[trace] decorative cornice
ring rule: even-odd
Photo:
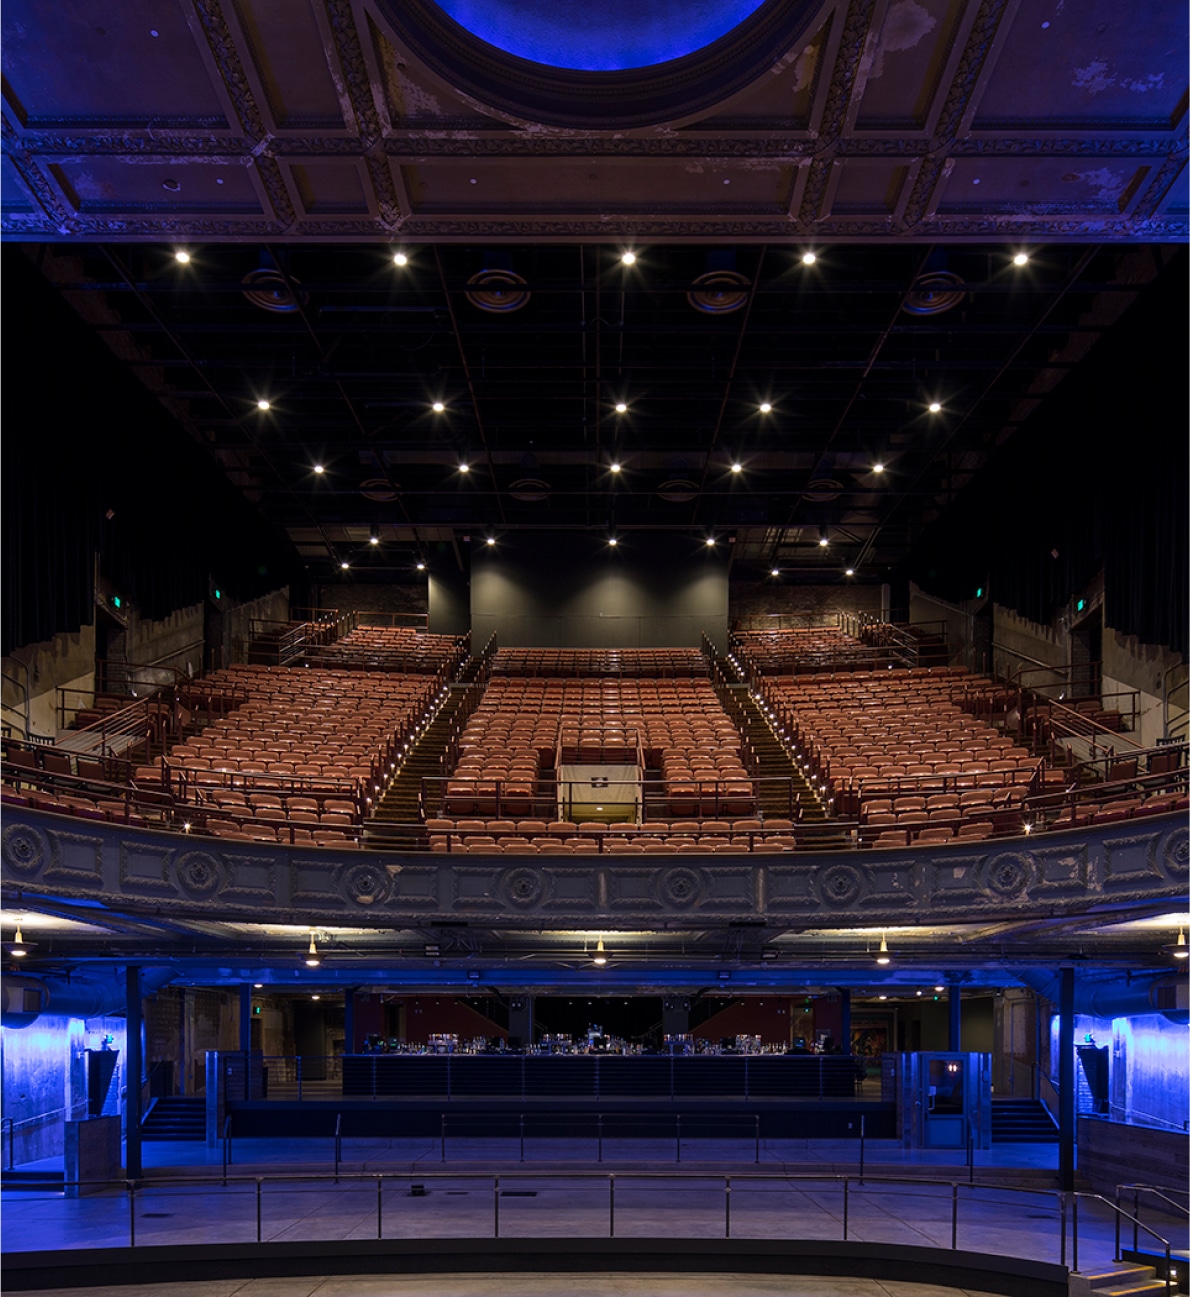
[[[825,106],[818,127],[818,154],[812,163],[802,194],[798,220],[801,227],[813,227],[822,213],[823,201],[830,175],[835,151],[849,112],[861,60],[867,43],[876,0],[852,0],[847,9]]]
[[[970,32],[935,126],[931,152],[923,160],[902,215],[906,228],[912,228],[920,223],[928,211],[937,189],[947,176],[950,151],[985,65],[988,54],[1010,0],[983,0]]]
[[[669,927],[701,927],[743,918],[787,925],[800,922],[919,923],[1029,917],[1185,897],[1189,838],[1183,816],[1171,815],[1079,833],[887,852],[720,859],[686,856],[649,863],[611,856],[551,863],[537,858],[422,855],[284,849],[131,830],[10,808],[0,846],[0,873],[7,896],[40,894],[94,900],[132,912],[166,906],[183,916],[313,924],[326,920],[392,927],[438,920],[470,920],[498,926],[620,926],[665,923]]]
[[[812,156],[914,158],[943,151],[943,141],[918,135],[839,137],[829,148],[810,134],[792,132],[775,124],[772,134],[753,136],[666,134],[625,136],[504,132],[470,133],[443,129],[392,130],[377,145],[387,157],[408,162],[434,158],[562,158],[797,159]],[[264,144],[244,136],[171,135],[160,131],[112,135],[6,131],[6,145],[36,158],[109,156],[150,157],[182,162],[194,158],[235,161],[257,156],[368,156],[369,149],[357,136],[284,134],[270,137]],[[951,142],[948,156],[1007,157],[1184,158],[1187,144],[1182,137],[1158,136],[1106,138],[1087,136],[1033,136],[971,137]]]

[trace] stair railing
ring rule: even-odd
[[[1101,1194],[1076,1190],[1071,1192],[1072,1256],[1072,1271],[1077,1273],[1079,1269],[1079,1199],[1085,1198],[1100,1202],[1114,1212],[1115,1238],[1114,1261],[1119,1262],[1123,1260],[1121,1253],[1121,1225],[1124,1220],[1132,1221],[1134,1231],[1134,1240],[1138,1238],[1138,1231],[1143,1230],[1165,1248],[1165,1290],[1168,1297],[1172,1297],[1174,1280],[1172,1262],[1172,1242]]]
[[[1119,1210],[1122,1195],[1130,1193],[1132,1197],[1133,1230],[1132,1245],[1133,1252],[1139,1251],[1139,1219],[1142,1195],[1158,1200],[1172,1214],[1184,1216],[1190,1221],[1190,1201],[1183,1202],[1172,1196],[1177,1193],[1190,1200],[1190,1191],[1142,1184],[1126,1184],[1115,1186],[1115,1199],[1117,1210]],[[1120,1251],[1117,1238],[1117,1258]]]

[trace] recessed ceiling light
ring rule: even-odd
[[[820,537],[818,542],[819,546],[824,548],[829,546],[829,538],[825,535]]]
[[[443,413],[446,407],[442,401],[435,401],[432,405],[432,410],[436,413]]]
[[[812,251],[807,251],[803,253],[801,260],[804,265],[813,265],[816,261],[816,254]]]
[[[854,569],[849,567],[845,571],[845,575],[849,577],[854,576]]]
[[[884,463],[879,461],[873,464],[872,469],[873,473],[878,474],[883,474],[885,467]]]
[[[635,264],[636,258],[635,253],[629,250],[622,252],[621,259],[622,264],[629,266]]]
[[[419,561],[416,565],[416,570],[420,571],[424,571],[426,567],[424,562]]]
[[[772,404],[766,401],[759,404],[759,410],[762,414],[766,414],[772,411]]]
[[[714,536],[708,536],[706,539],[706,543],[707,547],[713,547],[716,542]]]
[[[261,983],[254,983],[254,989],[263,989],[263,984]]]
[[[1029,257],[1027,253],[1019,252],[1013,256],[1013,264],[1019,267],[1026,265],[1029,261]]]
[[[311,1001],[320,1001],[321,999],[320,994],[311,994]]]
[[[609,538],[608,543],[610,547],[615,547],[619,544],[617,538],[613,536]]]
[[[380,539],[378,535],[372,535],[369,539],[370,545],[374,546],[378,546],[380,542]]]
[[[742,472],[743,466],[739,461],[734,461],[731,466],[731,473],[736,474]]]
[[[458,472],[465,474],[469,472],[469,464],[465,461],[459,463],[458,468]]]
[[[184,249],[179,249],[175,251],[175,258],[178,263],[183,264],[188,264],[191,259],[190,253]]]
[[[393,261],[396,266],[401,267],[408,265],[408,257],[406,253],[402,251],[398,251],[393,256]]]
[[[343,570],[348,570],[350,566],[348,561],[345,560],[340,562],[340,568]]]
[[[621,465],[618,461],[614,461],[609,465],[609,471],[615,475],[621,471]]]
[[[320,475],[324,473],[325,469],[323,465],[319,463],[313,464],[313,473]]]
[[[771,576],[776,577],[780,575],[780,569],[775,567],[771,571]]]
[[[271,403],[266,399],[262,398],[257,401],[257,408],[261,411],[268,411],[271,407]]]
[[[493,546],[497,543],[494,537],[486,537],[486,544],[489,546]]]
[[[627,411],[627,405],[623,402],[617,402],[614,408],[617,413],[622,414]]]
[[[929,403],[928,408],[929,412],[933,413],[937,413],[941,411],[941,404],[936,401]]]

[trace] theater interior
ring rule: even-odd
[[[1187,1292],[1188,984],[1186,20],[1170,7],[990,0],[778,0],[590,7],[533,0],[162,0],[129,6],[9,4],[3,10],[3,247],[7,428],[3,439],[0,1143],[6,1285],[25,1292],[191,1282],[213,1297],[229,1282],[376,1283],[386,1293],[702,1293],[890,1294]]]

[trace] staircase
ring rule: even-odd
[[[992,1143],[1056,1143],[1058,1139],[1058,1130],[1049,1112],[1040,1100],[1011,1098],[992,1098]]]
[[[748,733],[756,761],[754,777],[760,780],[790,780],[795,809],[791,817],[789,785],[763,782],[759,784],[759,806],[764,818],[795,818],[799,847],[817,851],[842,850],[849,845],[846,834],[828,820],[826,809],[774,733],[744,684],[729,686],[750,723]],[[730,664],[724,660],[725,669],[731,670]]]
[[[1132,1297],[1136,1295],[1167,1293],[1167,1287],[1164,1277],[1158,1278],[1156,1268],[1152,1265],[1111,1262],[1092,1270],[1071,1272],[1069,1278],[1069,1297]]]
[[[476,666],[474,660],[461,672],[460,681],[451,685],[448,697],[429,725],[424,729],[366,824],[363,844],[366,849],[396,851],[418,850],[424,846],[423,834],[415,827],[421,820],[420,796],[423,778],[441,777],[444,773],[441,758],[454,725],[454,714],[474,690],[483,687],[465,682]]]
[[[157,1141],[174,1140],[197,1141],[204,1140],[206,1133],[206,1110],[204,1097],[172,1096],[157,1099],[142,1122],[141,1131],[142,1141]]]

